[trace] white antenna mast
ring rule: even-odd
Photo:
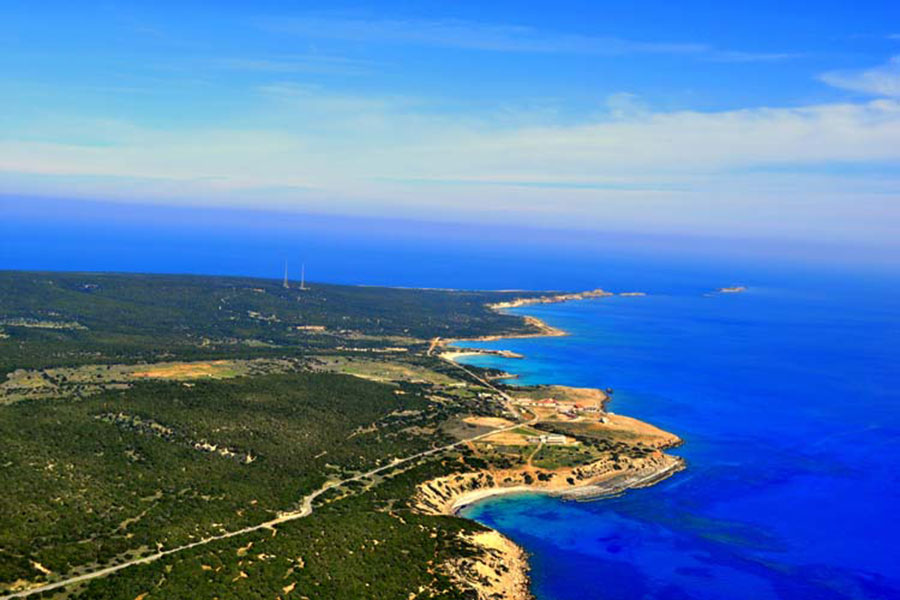
[[[289,287],[288,276],[288,269],[287,260],[285,260],[284,265],[284,270],[283,287],[286,289],[290,288]]]
[[[305,285],[305,263],[301,263],[301,277],[300,288],[301,290],[305,290],[307,289]]]

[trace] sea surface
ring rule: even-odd
[[[618,297],[515,309],[515,313],[534,315],[571,333],[569,337],[514,340],[466,345],[510,349],[526,356],[523,360],[470,356],[465,362],[519,373],[521,384],[553,383],[615,389],[611,410],[646,420],[680,435],[686,443],[673,452],[686,458],[689,469],[651,488],[631,491],[618,498],[576,503],[540,495],[501,496],[466,508],[464,515],[503,532],[531,553],[533,591],[540,600],[761,599],[900,598],[900,310],[895,280],[871,278],[855,280],[822,273],[769,282],[761,269],[745,294],[714,294],[717,282],[697,277],[681,285],[652,285],[647,297]]]
[[[534,591],[540,600],[725,599],[734,600],[870,598],[900,598],[900,264],[896,251],[780,242],[510,228],[192,208],[135,206],[0,197],[0,268],[252,275],[279,279],[286,259],[294,276],[304,262],[308,282],[462,288],[644,291],[647,297],[618,297],[518,309],[571,332],[570,337],[506,340],[484,346],[510,349],[526,355],[526,359],[476,358],[472,362],[521,374],[520,382],[615,388],[611,410],[640,418],[681,435],[686,444],[675,451],[687,459],[689,469],[653,487],[593,503],[574,503],[537,495],[492,499],[469,508],[465,515],[505,532],[532,554]],[[716,287],[747,284],[746,294],[714,294]]]

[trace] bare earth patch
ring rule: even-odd
[[[136,378],[172,379],[188,379],[208,377],[224,377],[233,376],[234,372],[232,361],[224,360],[207,362],[175,363],[166,363],[155,365],[152,368],[134,371],[129,376]]]
[[[497,417],[473,416],[469,416],[464,419],[464,422],[479,426],[495,428],[502,428],[514,425],[513,422],[503,418]]]
[[[522,549],[496,531],[490,530],[462,536],[475,550],[479,556],[456,559],[443,565],[453,579],[466,588],[473,590],[479,600],[522,600],[530,598],[527,557]]]

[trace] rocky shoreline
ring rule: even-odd
[[[531,468],[492,471],[484,470],[450,475],[425,482],[418,487],[414,500],[415,509],[425,514],[455,516],[466,506],[493,496],[522,493],[544,493],[579,501],[583,501],[618,495],[628,490],[650,486],[686,468],[683,459],[656,450],[650,457],[630,465],[623,471],[616,470],[609,461],[601,461],[568,469],[549,471]],[[451,561],[443,566],[461,588],[474,590],[480,600],[530,600],[528,555],[523,549],[497,531],[489,531],[463,537],[463,541],[474,551],[472,556]]]
[[[415,509],[425,514],[455,516],[465,507],[489,497],[519,493],[544,493],[578,501],[584,501],[618,495],[628,490],[651,486],[685,469],[684,459],[662,452],[683,442],[677,436],[636,419],[619,416],[618,423],[625,423],[636,436],[646,436],[649,430],[655,439],[650,452],[639,457],[628,457],[624,463],[606,458],[591,463],[563,469],[547,470],[528,465],[512,469],[487,469],[457,473],[427,481],[419,485],[413,499]],[[473,555],[448,562],[442,568],[464,589],[473,590],[480,600],[533,600],[530,588],[528,555],[523,549],[498,532],[489,529],[483,532],[463,536],[462,541],[473,551]],[[584,292],[540,297],[526,297],[489,305],[493,310],[611,296],[615,295],[600,288]],[[462,341],[494,341],[503,339],[569,335],[565,331],[551,326],[533,316],[523,316],[524,320],[540,332],[531,334],[485,336],[474,340],[442,340],[442,345]],[[448,360],[479,352],[461,349],[441,355]],[[598,389],[584,390],[601,395],[604,407],[609,395]],[[487,351],[493,355],[504,351]]]
[[[473,554],[448,561],[442,566],[446,573],[461,587],[475,591],[479,600],[532,600],[533,596],[530,591],[530,580],[528,574],[528,555],[523,549],[495,530],[486,530],[460,536],[460,540],[473,550]]]
[[[606,459],[570,468],[550,471],[532,467],[510,469],[482,470],[454,474],[434,479],[419,485],[414,499],[414,505],[421,513],[439,515],[455,515],[466,506],[491,496],[528,492],[545,493],[571,499],[587,499],[615,495],[624,491],[648,486],[676,473],[684,468],[684,460],[655,449],[647,458],[629,459],[629,464],[623,469],[617,469],[612,461]]]

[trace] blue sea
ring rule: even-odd
[[[686,444],[674,452],[686,458],[689,469],[660,484],[612,499],[579,504],[536,494],[492,499],[465,509],[464,515],[502,531],[532,554],[533,593],[541,600],[748,599],[900,598],[900,368],[900,308],[896,286],[889,281],[797,273],[796,279],[769,282],[761,269],[745,294],[709,294],[718,282],[652,286],[647,297],[619,297],[516,309],[571,332],[569,337],[513,340],[477,345],[510,349],[527,356],[524,360],[478,357],[467,362],[521,373],[520,384],[552,383],[615,388],[611,410],[647,420],[681,436]]]
[[[647,297],[618,297],[518,309],[571,332],[567,337],[506,340],[484,346],[517,350],[526,359],[476,358],[472,362],[521,374],[519,382],[615,388],[611,410],[641,418],[680,435],[686,444],[674,451],[686,458],[689,469],[653,487],[592,503],[573,503],[538,495],[492,499],[468,508],[465,515],[504,532],[531,553],[533,588],[539,600],[774,599],[900,598],[900,291],[897,252],[804,243],[544,230],[218,210],[129,206],[0,197],[0,269],[87,270],[250,275],[280,278],[284,259],[295,269],[305,262],[308,281],[429,287],[644,291]],[[743,294],[714,294],[715,288],[740,284],[749,286]]]

